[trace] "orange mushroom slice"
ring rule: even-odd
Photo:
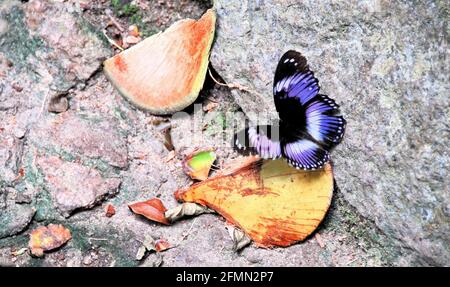
[[[188,19],[181,20],[175,23],[165,31],[152,36],[132,47],[109,59],[104,62],[104,70],[107,77],[125,98],[137,106],[158,115],[171,114],[185,108],[195,101],[203,85],[206,75],[209,59],[210,50],[214,37],[216,17],[214,10],[210,9],[198,20]]]
[[[288,246],[303,240],[316,229],[325,216],[330,205],[334,186],[332,167],[329,163],[322,169],[314,171],[308,171],[298,170],[288,165],[284,159],[259,161],[255,157],[250,160],[243,160],[244,164],[230,168],[225,172],[194,185],[187,189],[176,191],[175,196],[178,200],[186,202],[194,202],[210,208],[222,215],[231,223],[240,228],[260,247]]]

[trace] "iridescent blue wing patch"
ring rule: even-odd
[[[310,70],[305,57],[303,57],[300,53],[291,50],[285,53],[280,60],[275,73],[273,90],[275,103],[276,107],[281,119],[287,119],[292,113],[297,107],[292,107],[292,105],[296,100],[300,107],[306,105],[312,98],[318,94],[319,90],[319,85],[318,80],[314,77],[314,73]]]
[[[337,115],[339,107],[334,100],[325,95],[318,95],[309,102],[306,109],[306,124],[307,132],[317,141],[327,146],[332,146],[337,144],[341,141],[345,131],[346,121],[341,115]]]
[[[239,133],[235,135],[235,146],[240,149],[249,151],[249,152],[258,154],[265,159],[274,159],[278,158],[282,156],[281,145],[279,138],[279,130],[278,126],[270,126],[266,125],[264,126],[260,126],[250,127],[245,129]]]
[[[320,146],[312,141],[305,139],[299,139],[299,140],[292,142],[284,144],[282,148],[283,150],[283,155],[287,160],[289,164],[299,169],[310,170],[318,169],[322,168],[325,163],[329,160],[329,155],[328,151],[324,149]]]

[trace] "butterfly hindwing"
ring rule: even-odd
[[[287,143],[283,145],[283,156],[287,159],[288,163],[297,168],[301,169],[310,170],[322,168],[325,163],[329,160],[329,155],[328,151],[322,148],[317,144],[307,139],[300,139],[293,142]]]
[[[243,130],[235,135],[235,145],[240,149],[248,150],[248,151],[256,153],[265,159],[273,159],[278,158],[282,156],[281,146],[279,138],[279,130],[278,126],[262,125],[264,126],[249,127]]]
[[[337,144],[341,141],[345,131],[346,121],[342,116],[337,114],[339,106],[331,99],[325,95],[318,95],[311,101],[310,101],[306,109],[306,126],[308,134],[312,136],[317,141],[327,146],[332,146]]]
[[[248,127],[235,135],[235,144],[239,149],[258,154],[265,159],[274,159],[284,156],[290,165],[300,169],[311,170],[321,168],[328,161],[329,155],[327,151],[317,144],[310,140],[306,139],[300,138],[291,142],[285,142],[285,139],[279,139],[278,132],[280,131],[278,126],[266,126]]]

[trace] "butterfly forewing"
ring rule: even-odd
[[[274,77],[274,86],[279,82],[284,79],[289,77],[299,72],[309,72],[309,67],[308,67],[306,58],[299,53],[293,50],[289,50],[281,57],[277,66]]]

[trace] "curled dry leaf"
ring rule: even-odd
[[[47,226],[42,226],[32,231],[30,235],[29,246],[31,253],[36,256],[40,257],[44,255],[44,251],[49,251],[57,248],[61,246],[71,239],[71,234],[69,230],[62,225],[51,224]]]
[[[251,243],[252,239],[241,230],[233,226],[228,226],[227,229],[231,238],[233,242],[233,250],[236,251],[240,250]]]
[[[266,161],[244,160],[244,164],[236,164],[228,168],[221,174],[196,184],[185,190],[179,190],[174,194],[177,199],[186,202],[195,202],[213,209],[242,230],[260,247],[288,246],[304,239],[314,231],[323,219],[330,205],[333,189],[333,176],[331,164],[326,165],[323,169],[309,172],[295,169],[288,165],[283,159]]]
[[[192,216],[196,216],[205,213],[214,213],[215,211],[205,206],[196,203],[186,202],[164,212],[164,217],[168,222],[167,224],[171,223],[185,217]],[[148,219],[159,222],[164,223],[160,221],[160,215],[158,212],[158,218],[153,218],[150,216],[146,216]],[[147,201],[144,205],[148,205],[147,202],[156,200],[160,202],[159,199],[154,199]],[[139,205],[142,205],[140,202]],[[141,211],[143,210],[138,210]]]
[[[156,251],[155,246],[155,242],[152,236],[150,235],[146,235],[144,240],[138,250],[136,256],[136,260],[140,261],[141,260],[143,259],[147,252],[148,251],[149,252]]]
[[[144,240],[143,242],[143,246],[147,249],[145,250],[151,251],[155,250],[155,242],[152,236],[151,235],[147,235]]]
[[[173,247],[170,243],[163,239],[159,239],[155,241],[151,235],[147,235],[144,240],[142,244],[139,248],[136,255],[136,260],[140,261],[144,258],[147,253],[147,252],[151,252],[155,251],[158,252],[162,252],[169,249]]]
[[[183,169],[185,173],[189,175],[192,179],[203,180],[207,179],[212,165],[216,159],[216,155],[214,151],[210,150],[205,150],[201,151],[196,151],[186,157],[186,158],[183,162]]]
[[[187,202],[166,211],[165,213],[165,217],[171,222],[173,222],[187,216],[194,216],[199,215],[205,213],[214,213],[214,210],[202,205],[194,203]]]
[[[141,215],[149,219],[166,225],[170,224],[166,217],[165,218],[165,213],[167,210],[159,198],[155,198],[150,200],[134,203],[127,206],[132,210],[133,213]]]
[[[138,250],[137,254],[136,255],[136,260],[142,260],[147,252],[147,251],[152,252],[150,251],[155,251],[155,242],[152,236],[150,235],[146,235],[142,244]]]

